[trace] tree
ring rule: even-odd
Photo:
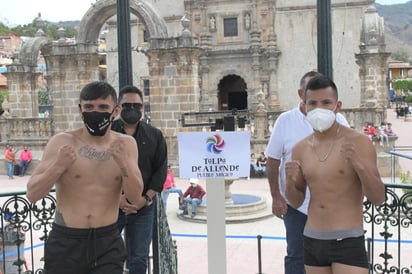
[[[34,18],[30,24],[24,25],[19,25],[15,27],[10,28],[2,23],[0,21],[0,35],[6,35],[13,34],[17,36],[23,36],[34,37],[38,30],[37,23],[37,18]],[[60,38],[58,32],[59,24],[50,22],[44,20],[42,28],[47,37],[48,37],[52,40],[56,40]],[[76,29],[72,25],[66,24],[64,22],[60,24],[65,29],[66,37],[76,37],[77,33]]]
[[[408,91],[412,91],[412,80],[403,79],[401,80],[395,80],[393,83],[393,87],[398,90]]]
[[[404,62],[408,62],[410,61],[410,57],[408,53],[405,49],[401,48],[392,53],[391,58],[395,60]]]
[[[10,29],[5,25],[1,22],[0,23],[0,35],[3,36],[8,35],[10,31]]]
[[[7,91],[0,91],[0,112],[2,112],[3,111],[2,106],[2,104],[7,97],[8,99],[9,92]]]

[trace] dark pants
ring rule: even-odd
[[[23,175],[24,176],[26,172],[29,165],[29,162],[27,161],[20,161],[20,175]]]
[[[120,232],[125,228],[125,234],[126,246],[128,251],[127,260],[127,266],[129,270],[129,274],[146,274],[150,247],[153,231],[153,227],[155,212],[154,203],[151,206],[140,209],[137,214],[125,215],[123,212],[119,211],[118,228]]]
[[[283,219],[285,226],[286,230],[287,250],[287,254],[285,258],[285,274],[304,274],[305,272],[303,260],[303,233],[307,218],[307,216],[301,212],[293,208],[288,205],[287,213],[284,215]]]
[[[45,245],[45,274],[123,274],[123,266],[126,256],[126,252],[123,241],[118,231],[116,224],[104,227],[88,229],[67,228],[53,223],[53,228]]]

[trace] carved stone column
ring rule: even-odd
[[[387,60],[391,53],[387,52],[384,38],[384,25],[383,18],[379,16],[375,7],[372,3],[366,10],[362,19],[362,24],[360,44],[360,53],[355,55],[358,65],[360,66],[359,71],[361,86],[361,94],[360,103],[361,107],[371,107],[386,108],[388,101],[388,94],[386,80],[387,64]]]

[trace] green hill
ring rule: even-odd
[[[384,5],[376,4],[376,7],[380,16],[384,17],[385,27],[385,39],[387,46],[387,50],[392,52],[396,52],[400,50],[405,50],[409,55],[409,59],[412,60],[412,1],[402,4]]]

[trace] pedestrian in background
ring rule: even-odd
[[[20,158],[19,156],[20,162],[20,176],[24,176],[28,168],[28,167],[32,160],[32,154],[28,147],[29,146],[24,146],[22,151],[20,153]]]
[[[177,193],[178,195],[179,206],[180,208],[182,204],[181,202],[181,198],[183,194],[182,190],[176,187],[175,184],[175,180],[173,172],[170,165],[168,165],[168,170],[166,179],[163,186],[162,197],[164,208],[166,212],[167,206],[167,202],[169,194],[173,193]]]
[[[203,187],[199,185],[199,180],[195,178],[191,178],[189,181],[190,185],[185,192],[181,198],[181,202],[183,203],[183,210],[182,215],[188,215],[188,209],[187,205],[191,203],[191,216],[193,219],[196,215],[198,206],[202,203],[202,200],[206,192],[203,188]]]
[[[9,179],[13,179],[14,167],[16,159],[15,151],[13,150],[12,146],[8,145],[6,145],[5,156],[5,162],[6,166],[7,174],[9,177]]]
[[[119,93],[119,104],[121,107],[120,119],[113,121],[112,130],[132,136],[135,140],[138,148],[139,156],[138,166],[142,174],[144,184],[143,195],[145,199],[143,203],[139,204],[137,213],[123,196],[121,197],[118,227],[121,232],[125,228],[126,247],[128,252],[127,265],[130,274],[146,274],[154,221],[155,215],[155,208],[153,202],[156,197],[156,194],[162,191],[167,173],[167,149],[166,142],[160,130],[142,121],[144,111],[143,94],[139,88],[132,86],[124,86]]]

